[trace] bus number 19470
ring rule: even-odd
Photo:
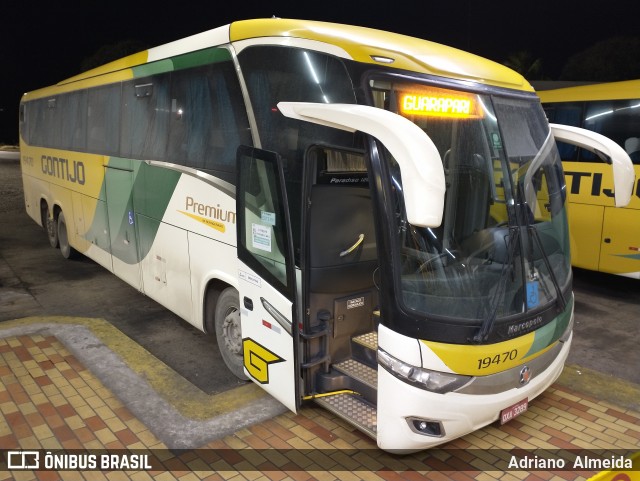
[[[514,349],[509,351],[497,354],[493,356],[489,356],[479,359],[478,360],[478,370],[486,369],[493,365],[497,365],[503,363],[507,361],[511,361],[515,360],[518,356],[518,349]]]

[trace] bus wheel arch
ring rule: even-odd
[[[215,334],[217,343],[222,357],[229,370],[238,378],[242,380],[249,380],[244,371],[244,359],[243,359],[239,293],[235,288],[221,281],[212,281],[206,290],[204,326],[206,332]]]

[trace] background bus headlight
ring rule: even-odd
[[[467,384],[473,378],[470,376],[466,376],[429,370],[420,367],[414,366],[399,360],[383,350],[379,348],[377,354],[378,363],[394,376],[403,381],[422,389],[437,393],[445,393],[454,391]]]

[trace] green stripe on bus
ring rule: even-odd
[[[640,260],[640,254],[627,254],[629,255],[621,254],[616,254],[613,256],[627,258],[629,259]]]
[[[145,64],[132,68],[134,78],[138,78],[150,76],[166,72],[169,72],[173,70],[173,62],[169,59]]]
[[[214,47],[195,52],[178,56],[171,59],[160,60],[132,68],[133,72],[134,78],[138,78],[145,77],[161,73],[184,69],[231,60],[231,53],[225,48]]]
[[[220,48],[216,47],[202,50],[189,54],[180,56],[173,58],[174,68],[176,70],[189,68],[231,60],[231,53],[225,48]]]
[[[107,202],[97,201],[92,224],[85,235],[85,239],[106,250],[125,263],[134,264],[147,255],[181,175],[179,172],[149,165],[140,161],[111,157],[105,170],[105,175],[101,189],[101,198]],[[155,220],[158,222],[136,222],[141,216]],[[140,243],[140,237],[152,241]]]
[[[534,341],[525,357],[530,356],[546,348],[560,338],[565,331],[569,324],[571,317],[573,302],[573,296],[567,304],[566,309],[551,322],[539,329],[535,331],[535,336]]]

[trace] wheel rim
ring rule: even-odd
[[[56,233],[57,227],[55,221],[47,215],[46,220],[46,226],[47,234],[51,240],[55,240],[57,232]]]
[[[229,309],[225,316],[222,330],[225,344],[227,351],[241,358],[241,352],[242,344],[241,333],[240,312],[236,307]]]
[[[58,236],[61,247],[62,248],[66,250],[68,243],[67,237],[66,226],[63,222],[59,225],[59,229]]]

